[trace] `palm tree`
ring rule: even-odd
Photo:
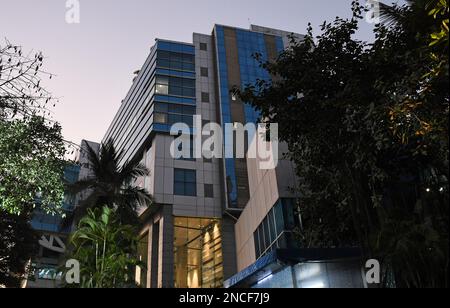
[[[137,209],[141,206],[150,206],[152,203],[152,196],[144,189],[133,185],[134,180],[139,177],[146,176],[150,173],[147,168],[141,164],[131,162],[127,162],[121,167],[119,163],[123,156],[123,151],[117,152],[111,139],[102,144],[98,154],[88,144],[87,153],[92,175],[73,184],[68,184],[68,189],[70,193],[75,194],[83,193],[89,195],[81,201],[70,216],[66,221],[72,220],[75,224],[86,214],[88,209],[96,209],[105,206],[115,210],[118,216],[120,223],[134,225],[138,222],[137,215]]]
[[[73,246],[69,257],[80,262],[80,285],[67,285],[67,287],[92,288],[111,288],[134,287],[137,285],[133,282],[133,272],[136,266],[145,266],[135,258],[137,250],[137,239],[135,235],[135,227],[128,225],[123,225],[118,222],[118,216],[115,211],[106,206],[95,210],[88,209],[88,214],[82,218],[79,224],[79,228],[73,234],[70,239],[70,244]]]
[[[380,2],[380,15],[382,23],[388,26],[398,26],[405,30],[415,34],[419,33],[424,35],[424,31],[430,29],[434,24],[433,18],[429,15],[429,11],[441,0],[405,0],[405,4],[401,5],[397,4],[389,5]]]

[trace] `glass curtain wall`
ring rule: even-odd
[[[221,221],[217,219],[199,218],[175,217],[174,250],[174,261],[175,283],[175,288],[215,288],[222,287],[223,283],[223,261],[222,250]]]

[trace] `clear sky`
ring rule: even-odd
[[[215,23],[248,28],[250,23],[304,34],[308,22],[312,23],[316,30],[324,20],[333,20],[336,16],[347,17],[351,15],[350,6],[351,0],[172,0],[80,0],[80,24],[66,24],[66,0],[0,0],[0,39],[6,38],[15,44],[22,45],[25,50],[35,50],[42,51],[46,58],[44,65],[45,70],[58,76],[45,82],[46,88],[62,101],[54,109],[54,118],[62,124],[65,138],[79,144],[82,138],[94,141],[101,140],[131,85],[134,71],[141,68],[156,37],[180,41],[192,42],[192,32],[210,33]],[[372,27],[364,22],[358,37],[365,40],[372,40]]]

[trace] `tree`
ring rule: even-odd
[[[64,197],[63,173],[65,164],[64,157],[66,150],[61,134],[61,128],[58,124],[48,125],[42,117],[33,116],[27,119],[16,119],[12,121],[0,121],[0,208],[4,209],[11,213],[19,214],[24,210],[24,206],[34,206],[39,200],[40,207],[47,212],[58,213]]]
[[[18,115],[25,117],[34,116],[32,115],[50,116],[49,105],[54,104],[56,100],[52,98],[51,94],[41,85],[44,75],[50,79],[54,76],[42,70],[44,58],[42,52],[24,54],[21,46],[11,44],[8,40],[5,40],[5,44],[0,46],[0,118],[13,118]]]
[[[54,213],[58,211],[63,199],[63,182],[64,156],[66,151],[59,124],[49,119],[50,112],[47,106],[56,102],[48,91],[43,88],[41,84],[44,76],[51,78],[51,74],[45,73],[42,69],[44,59],[42,53],[24,55],[20,46],[13,45],[7,41],[5,45],[0,45],[0,208],[12,213],[19,214],[23,211],[24,207],[33,206],[38,198],[43,209],[48,212]]]
[[[72,253],[70,258],[80,262],[80,277],[81,279],[79,287],[84,288],[114,288],[135,286],[133,280],[133,271],[137,265],[143,266],[135,257],[137,249],[137,240],[135,236],[135,230],[132,226],[120,224],[118,214],[107,206],[93,210],[88,209],[88,213],[80,222],[77,229],[71,237],[70,242],[72,246]]]
[[[89,145],[87,151],[88,158],[93,175],[87,179],[83,179],[69,186],[69,191],[74,194],[85,192],[88,196],[76,207],[72,218],[76,221],[85,215],[88,209],[96,209],[105,206],[115,209],[121,223],[134,225],[138,222],[137,215],[137,210],[139,206],[149,206],[152,201],[151,195],[144,189],[133,185],[133,182],[136,178],[148,175],[149,172],[145,166],[131,162],[128,162],[121,166],[119,164],[124,152],[116,152],[113,141],[109,140],[101,146],[98,155]]]
[[[29,223],[30,215],[29,213],[24,212],[20,215],[11,214],[0,208],[0,285],[16,288],[20,287],[22,281],[26,278],[27,272],[27,264],[36,251],[37,237]]]
[[[371,44],[354,39],[363,9],[356,0],[353,4],[353,17],[349,19],[337,18],[333,23],[323,23],[320,35],[313,37],[311,26],[304,41],[296,42],[273,63],[260,63],[274,77],[272,81],[261,80],[240,92],[241,98],[260,110],[262,119],[279,124],[280,140],[288,143],[290,151],[289,157],[296,163],[298,176],[303,180],[298,188],[301,193],[299,200],[304,227],[300,235],[303,247],[324,247],[361,246],[365,257],[381,260],[385,270],[384,285],[393,283],[386,278],[393,274],[396,286],[419,287],[448,286],[448,113],[449,109],[448,76],[448,44],[432,44],[432,36],[448,17],[448,13],[437,18],[428,12],[433,5],[417,0],[402,6],[384,7],[386,20],[375,28],[376,41]]]

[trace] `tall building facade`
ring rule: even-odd
[[[228,123],[256,123],[259,117],[258,112],[230,92],[235,87],[241,88],[260,79],[271,79],[253,56],[257,53],[265,60],[276,58],[279,53],[289,45],[291,33],[253,25],[249,30],[219,25],[215,25],[211,35],[193,33],[193,44],[157,39],[144,65],[135,75],[132,86],[119,109],[102,141],[112,139],[117,149],[124,152],[121,164],[130,161],[141,162],[151,171],[150,175],[137,179],[136,184],[148,190],[155,198],[152,207],[140,209],[139,214],[144,226],[141,230],[139,250],[141,260],[147,264],[146,269],[136,268],[136,280],[142,287],[222,287],[227,279],[248,267],[274,249],[291,247],[294,243],[291,233],[298,220],[294,210],[295,198],[290,189],[296,185],[294,167],[290,162],[281,160],[274,170],[261,170],[255,158],[215,158],[210,159],[187,157],[176,159],[171,154],[171,145],[176,137],[169,134],[173,124],[182,122],[191,128],[190,132],[194,133],[193,115],[202,116],[202,126],[211,122],[218,123],[223,127]],[[246,145],[253,143],[252,136],[247,136]],[[296,39],[302,39],[301,35],[293,34]]]

